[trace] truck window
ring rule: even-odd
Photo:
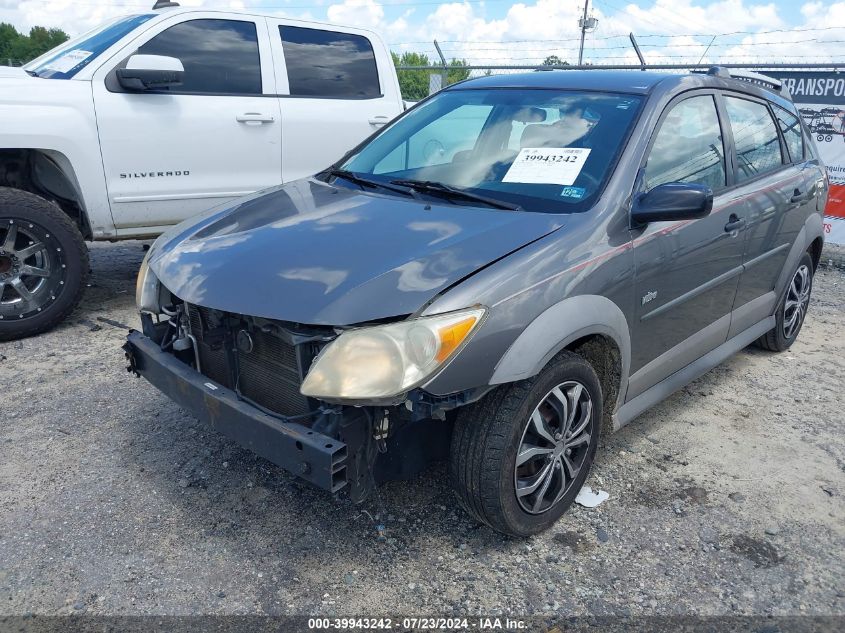
[[[649,190],[661,184],[673,182],[695,183],[707,185],[716,192],[727,184],[722,136],[714,100],[710,95],[704,95],[683,100],[672,108],[661,124],[648,158],[645,171],[645,184]]]
[[[381,96],[378,72],[372,45],[368,39],[358,35],[315,29],[287,26],[279,26],[285,58],[291,96],[348,99],[359,99],[376,98]]]
[[[737,181],[740,182],[779,167],[782,163],[781,149],[777,130],[767,107],[763,104],[735,97],[726,96],[725,104],[734,138],[738,162]]]
[[[180,59],[184,67],[183,85],[173,92],[188,93],[261,94],[262,88],[260,60],[255,22],[215,19],[198,19],[180,23],[160,33],[138,49],[139,54],[171,56]]]

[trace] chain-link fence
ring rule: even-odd
[[[668,64],[640,65],[500,65],[457,65],[447,66],[419,66],[397,65],[399,80],[403,98],[410,101],[417,101],[439,90],[443,87],[465,79],[491,75],[512,74],[541,71],[596,70],[612,70],[666,72],[693,71],[705,71],[713,66],[712,64],[690,64],[686,65]],[[808,63],[804,64],[770,64],[766,65],[754,64],[718,64],[726,69],[742,69],[762,73],[769,71],[822,70],[842,70],[845,64]]]

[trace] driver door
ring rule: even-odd
[[[214,12],[178,16],[146,32],[108,61],[94,76],[93,89],[101,148],[111,210],[118,233],[153,233],[211,207],[281,182],[281,124],[278,100],[269,96],[276,92],[265,19]],[[174,57],[180,60],[185,68],[183,85],[169,90],[130,92],[121,87],[115,73],[134,53]]]
[[[731,313],[742,268],[745,233],[745,205],[741,196],[727,187],[733,183],[733,175],[729,169],[717,105],[718,95],[712,92],[697,92],[680,98],[668,106],[653,136],[643,173],[642,192],[668,182],[700,183],[710,186],[714,193],[713,211],[705,218],[675,222],[655,222],[634,231],[633,248],[635,265],[636,313],[631,326],[632,359],[628,400],[725,342],[730,328]]]

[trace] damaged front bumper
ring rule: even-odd
[[[124,346],[129,364],[129,370],[144,378],[181,406],[189,410],[193,415],[246,448],[318,487],[334,493],[346,487],[351,477],[350,460],[349,451],[346,443],[297,423],[285,421],[265,413],[239,398],[235,392],[210,380],[168,352],[161,350],[159,344],[138,331],[131,331]]]

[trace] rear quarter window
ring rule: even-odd
[[[779,107],[774,107],[775,114],[786,144],[791,162],[800,162],[804,157],[804,137],[802,127],[799,119],[794,115],[786,111]]]

